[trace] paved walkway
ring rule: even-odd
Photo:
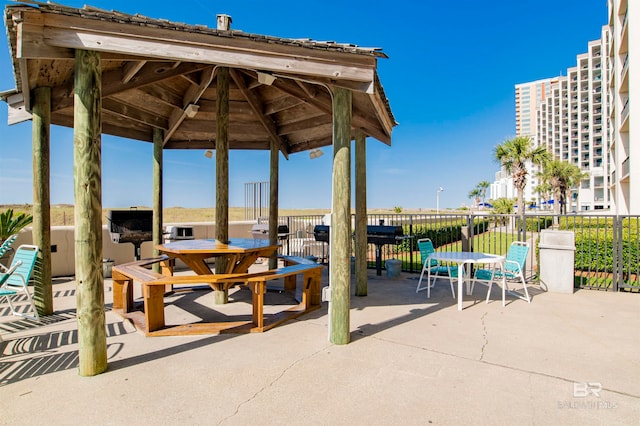
[[[573,295],[546,293],[535,290],[532,304],[510,297],[505,308],[501,306],[499,289],[495,287],[490,304],[485,304],[486,287],[477,286],[473,295],[465,298],[464,311],[458,312],[447,282],[441,279],[427,301],[425,292],[416,294],[417,275],[402,274],[401,279],[389,280],[370,271],[368,297],[351,297],[351,344],[340,346],[329,344],[327,307],[262,334],[146,338],[115,314],[107,311],[109,371],[91,378],[78,377],[74,282],[69,280],[57,280],[54,287],[56,313],[39,326],[4,315],[0,317],[0,401],[0,424],[114,424],[301,425],[545,424],[640,424],[640,295],[579,290]],[[192,306],[208,302],[211,292],[203,291],[177,298],[167,310],[170,319],[190,319],[180,308],[179,299]],[[234,310],[247,303],[248,290],[238,290],[230,295]],[[111,303],[110,283],[107,279],[105,301]],[[0,313],[6,313],[6,305],[0,305]]]

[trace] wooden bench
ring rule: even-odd
[[[134,280],[138,281],[142,283],[154,280],[173,273],[173,261],[167,256],[162,256],[141,260],[124,264],[116,265],[112,268],[113,294],[113,309],[120,309],[124,313],[129,312],[133,307],[133,284]],[[147,267],[160,262],[162,273],[157,273]]]
[[[286,321],[316,309],[321,306],[320,285],[323,266],[313,262],[309,264],[296,264],[268,271],[261,275],[249,277],[246,281],[252,291],[253,325],[252,331],[262,332],[274,327]],[[266,321],[264,315],[264,295],[266,291],[267,282],[272,280],[285,279],[285,291],[291,291],[295,292],[297,275],[302,275],[302,295],[300,304],[270,316]]]
[[[260,332],[265,331],[285,321],[320,307],[320,282],[322,265],[314,264],[288,266],[274,270],[251,273],[218,274],[173,276],[171,268],[163,265],[163,273],[156,273],[147,267],[158,262],[164,265],[170,259],[164,255],[160,257],[114,266],[112,272],[114,295],[113,310],[132,321],[136,327],[148,336],[174,335],[211,334],[226,332]],[[232,321],[217,323],[198,323],[166,327],[164,311],[164,294],[168,285],[194,284],[205,283],[217,290],[223,290],[239,284],[246,284],[252,289],[253,321]],[[267,281],[283,278],[287,289],[296,292],[296,278],[300,273],[303,277],[302,299],[298,305],[270,317],[266,322],[264,318],[264,296]],[[133,281],[140,282],[142,289],[144,312],[133,310]]]

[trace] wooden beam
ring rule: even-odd
[[[270,194],[269,215],[268,228],[270,244],[274,245],[278,243],[278,206],[279,184],[279,153],[280,147],[277,141],[272,139],[270,145]],[[275,251],[269,259],[269,269],[273,270],[277,268],[277,254]]]
[[[32,128],[33,172],[33,216],[32,231],[33,243],[41,249],[39,255],[41,264],[39,277],[35,280],[34,295],[34,301],[39,315],[49,315],[53,313],[52,273],[51,258],[50,200],[50,137],[51,115],[51,89],[47,87],[40,87],[34,90],[34,98]]]
[[[355,296],[366,296],[368,292],[367,285],[368,281],[367,272],[367,217],[366,182],[366,135],[361,131],[357,129],[355,140],[355,181],[356,179],[355,202],[356,207],[355,218],[355,267],[356,283]]]
[[[127,83],[132,80],[135,75],[139,72],[146,63],[146,61],[132,61],[127,63],[124,67],[123,72],[122,83]]]
[[[153,215],[152,236],[154,248],[153,257],[161,256],[161,252],[155,248],[164,242],[163,239],[163,149],[164,135],[161,129],[155,128],[153,134]],[[162,272],[160,262],[153,263],[153,270],[158,273]]]
[[[107,367],[107,357],[103,276],[102,267],[102,217],[101,164],[101,67],[100,53],[93,51],[77,50],[74,75],[75,98],[74,121],[74,180],[75,266],[78,332],[79,362],[78,372],[82,376],[93,376],[105,371]]]
[[[217,105],[216,114],[216,205],[216,239],[226,244],[229,240],[228,225],[229,227],[229,166],[228,162],[229,154],[229,142],[228,138],[229,116],[229,70],[225,66],[218,69],[216,81],[217,94],[216,101]],[[228,290],[215,291],[214,298],[216,304],[223,304],[228,302]],[[216,261],[216,271],[227,271],[227,266],[226,259],[219,257]]]
[[[184,64],[172,69],[170,64],[155,62],[152,63],[147,63],[143,70],[139,73],[127,83],[122,83],[122,70],[118,69],[104,73],[102,81],[102,96],[107,97],[132,89],[141,87],[156,83],[186,73],[196,72],[210,66],[209,65],[197,64]],[[63,109],[68,108],[73,106],[73,86],[70,82],[69,84],[55,87],[52,92],[52,103],[54,112]]]
[[[269,118],[264,115],[262,102],[254,92],[248,89],[244,80],[243,77],[233,70],[230,70],[230,75],[233,79],[236,85],[241,92],[258,119],[269,135],[272,141],[276,143],[283,155],[288,159],[288,152],[287,145],[278,134],[275,123]]]
[[[330,342],[336,344],[348,344],[350,339],[350,293],[351,223],[350,204],[351,184],[351,156],[350,152],[351,134],[351,120],[352,96],[350,91],[336,87],[333,98],[334,121],[333,140],[334,154],[333,161],[331,231],[330,236],[330,262],[329,266],[331,294],[330,305]]]
[[[318,93],[315,97],[311,98],[306,95],[306,92],[301,89],[298,84],[286,80],[282,78],[279,78],[274,81],[273,86],[285,93],[293,96],[327,114],[332,114],[331,98],[328,94],[322,91]],[[367,119],[354,113],[352,116],[352,125],[356,128],[361,128],[366,134],[375,138],[385,143],[390,143],[390,136],[371,125]]]
[[[169,125],[164,138],[164,143],[167,143],[182,123],[190,114],[190,110],[197,104],[201,97],[212,82],[215,73],[216,67],[211,67],[203,72],[200,79],[200,84],[197,86],[191,86],[184,95],[183,101],[182,110],[173,112],[169,119]],[[227,114],[228,112],[228,99],[227,101]]]
[[[259,69],[270,71],[324,77],[336,80],[346,80],[374,82],[375,57],[367,55],[303,48],[291,45],[281,46],[237,38],[158,29],[140,26],[133,26],[101,21],[56,15],[47,17],[43,32],[43,38],[49,46],[66,48],[95,50],[101,52],[129,54],[135,52],[143,56],[240,68]],[[125,33],[124,29],[130,29],[131,33]]]
[[[142,110],[132,105],[128,105],[121,100],[115,100],[111,98],[105,98],[103,101],[103,109],[112,113],[120,116],[128,120],[131,120],[146,125],[163,129],[168,129],[168,121],[162,117]]]

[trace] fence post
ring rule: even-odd
[[[414,272],[413,255],[414,248],[413,225],[413,214],[409,214],[409,248],[410,246],[409,255],[409,263],[410,267],[409,268],[410,272]]]
[[[467,224],[461,227],[461,244],[463,252],[473,252],[473,242],[472,244],[473,236],[473,227],[469,225],[472,224],[472,220],[473,214],[467,215],[466,220],[467,218]]]
[[[612,287],[612,291],[618,291],[621,285],[623,285],[623,254],[622,231],[622,221],[617,214],[613,219],[612,223],[613,227],[613,249],[612,270],[613,274]]]

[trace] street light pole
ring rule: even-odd
[[[440,186],[436,193],[436,214],[439,214],[439,202],[440,192],[444,191],[444,188]]]

